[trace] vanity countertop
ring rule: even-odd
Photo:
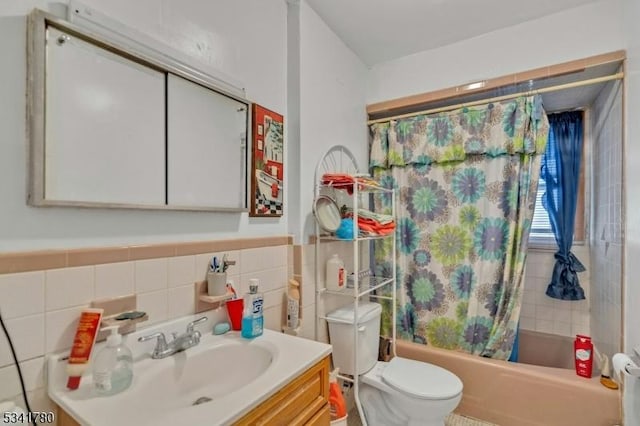
[[[138,425],[170,426],[203,424],[214,425],[227,425],[237,420],[274,394],[286,384],[331,353],[330,345],[265,329],[263,335],[250,340],[242,338],[239,332],[230,332],[218,336],[203,332],[202,340],[199,345],[163,359],[151,359],[149,352],[153,345],[136,343],[139,335],[150,334],[148,329],[124,337],[130,348],[134,347],[134,378],[131,386],[123,392],[112,396],[101,396],[96,393],[92,381],[90,364],[83,376],[80,387],[74,391],[66,389],[66,353],[53,355],[48,358],[48,392],[51,399],[81,424],[89,426]],[[204,396],[208,401],[194,406],[195,401]],[[101,348],[101,343],[94,348],[94,356]]]

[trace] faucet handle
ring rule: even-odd
[[[143,342],[157,338],[156,348],[155,346],[154,352],[159,352],[167,350],[168,347],[164,333],[160,332],[157,332],[152,334],[144,336],[139,337],[138,340],[139,342]]]
[[[201,323],[205,322],[209,319],[207,318],[209,317],[203,316],[191,322],[187,325],[187,333],[193,333],[194,331],[194,326]]]

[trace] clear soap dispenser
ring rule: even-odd
[[[93,362],[93,382],[97,393],[104,395],[112,395],[123,391],[131,385],[133,376],[133,359],[131,351],[122,341],[122,337],[118,332],[119,326],[113,326],[104,328],[111,331],[106,341],[106,345],[102,350],[98,352]]]

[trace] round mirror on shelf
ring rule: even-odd
[[[329,232],[334,232],[339,228],[341,221],[340,209],[335,201],[331,197],[324,195],[318,195],[314,201],[313,206],[313,212],[317,222],[322,229]]]

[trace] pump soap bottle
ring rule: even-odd
[[[131,385],[133,376],[133,360],[131,351],[122,341],[122,337],[118,332],[119,326],[112,326],[104,328],[111,331],[106,341],[106,345],[96,356],[93,367],[93,382],[97,393],[104,395],[112,395],[123,391]]]
[[[254,278],[249,280],[249,285],[250,291],[244,297],[244,308],[241,329],[241,336],[245,338],[253,338],[263,334],[263,294],[258,292],[258,286],[259,280]]]

